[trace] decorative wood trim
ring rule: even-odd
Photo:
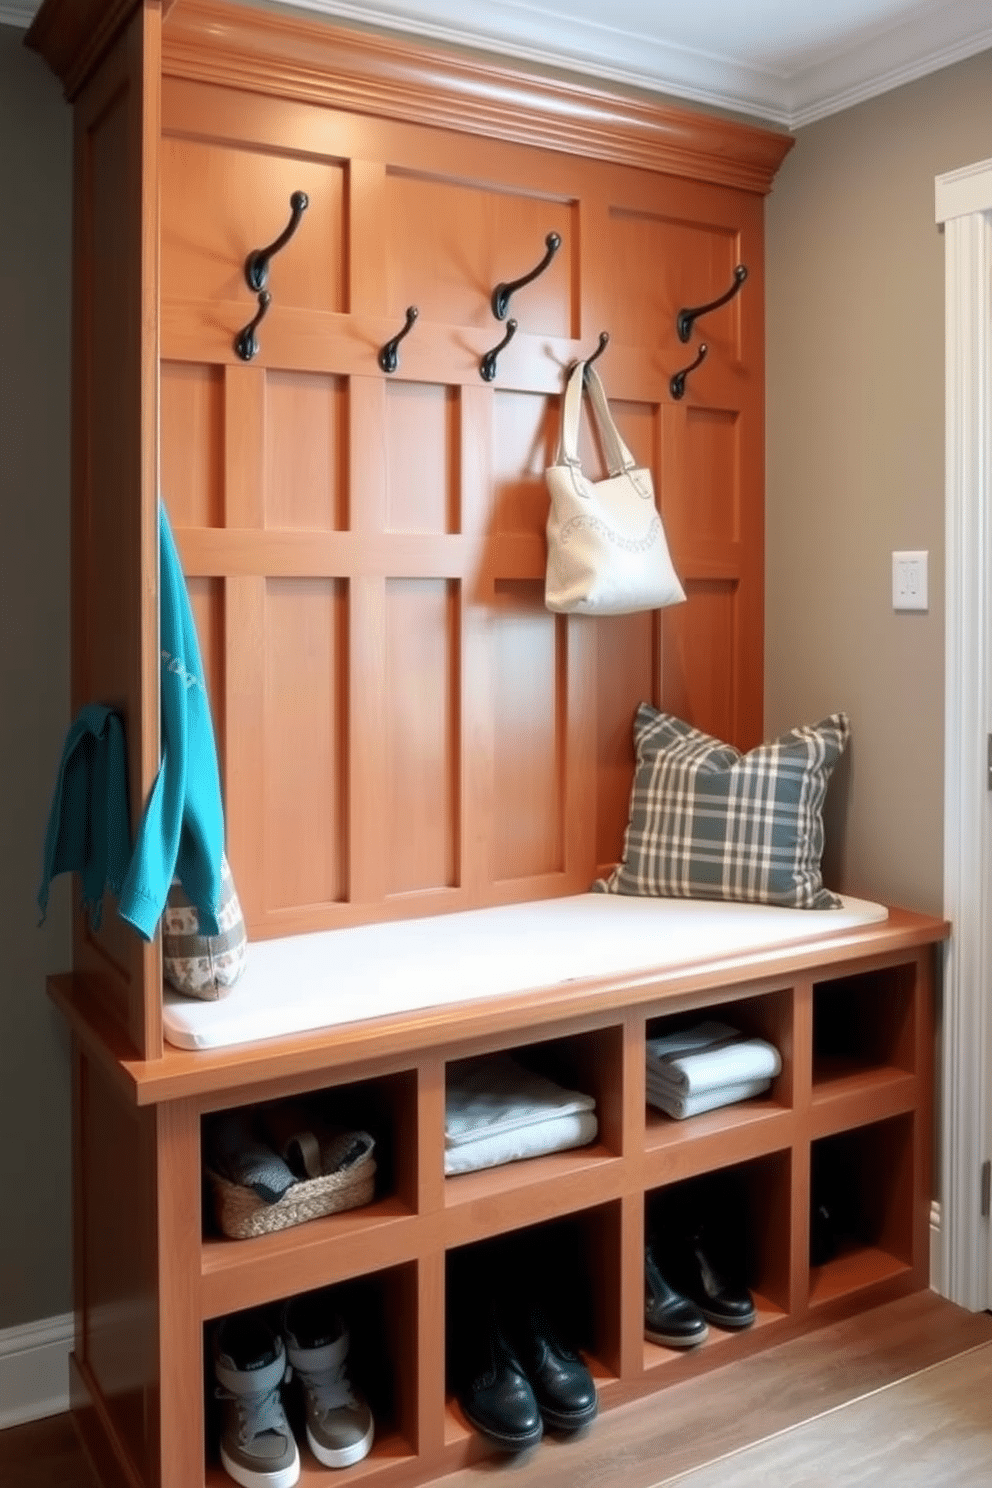
[[[992,289],[992,161],[936,179],[937,220],[945,222],[946,423],[945,486],[946,560],[944,905],[955,930],[945,949],[943,1008],[941,1275],[945,1296],[972,1309],[987,1308],[992,1300],[988,1219],[979,1216],[980,1168],[987,1156],[992,1102],[992,1019],[989,1015],[989,988],[992,983],[992,927],[987,908],[992,890],[992,833],[987,786],[987,737],[992,721],[992,594],[988,591],[992,534]]]
[[[343,28],[205,0],[176,0],[163,31],[163,70],[170,75],[412,122],[428,127],[454,129],[766,194],[794,139],[786,134],[614,93],[592,83],[564,82],[486,58],[464,56],[410,41],[348,31]]]
[[[25,44],[39,52],[62,82],[66,97],[73,100],[92,72],[105,55],[132,15],[143,3],[158,6],[159,0],[46,0],[26,33]]]

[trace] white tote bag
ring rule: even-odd
[[[578,361],[570,373],[564,397],[562,424],[556,463],[545,471],[551,502],[547,523],[546,607],[552,611],[596,615],[622,614],[684,602],[686,596],[672,564],[664,531],[655,503],[651,471],[635,465],[634,457],[623,442],[613,422],[600,380],[594,368]],[[578,454],[578,439],[584,387],[589,395],[610,477],[597,483],[583,475]]]

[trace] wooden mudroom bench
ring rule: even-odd
[[[158,1061],[126,1058],[93,1015],[75,978],[55,978],[52,991],[74,1030],[81,1114],[80,1175],[97,1213],[85,1207],[86,1329],[75,1359],[78,1419],[108,1485],[129,1481],[116,1461],[124,1454],[142,1482],[223,1484],[227,1479],[208,1451],[206,1328],[217,1317],[335,1281],[373,1337],[365,1381],[377,1418],[377,1445],[350,1476],[400,1483],[433,1481],[485,1451],[445,1385],[446,1261],[464,1248],[512,1232],[559,1226],[588,1280],[593,1324],[583,1343],[605,1409],[928,1284],[931,1120],[932,952],[946,927],[925,917],[893,910],[886,918],[815,933],[827,915],[804,914],[806,938],[613,976],[602,975],[369,1019],[260,1042],[193,1051],[169,1047]],[[201,1122],[214,1111],[315,1092],[343,1119],[358,1120],[375,1134],[380,1167],[376,1198],[369,1205],[254,1239],[228,1240],[212,1228],[201,1168]],[[756,1325],[737,1337],[715,1330],[690,1356],[643,1341],[643,1256],[646,1206],[655,1192],[698,1174],[732,1170],[748,1193]],[[450,1060],[501,1050],[522,1054],[531,1065],[595,1096],[600,1129],[594,1145],[454,1177],[444,1177],[444,1077]],[[674,1122],[645,1103],[645,1038],[677,1014],[701,1008],[780,1048],[784,1067],[766,1096]],[[810,1263],[810,1173],[818,1148],[844,1163],[861,1218],[859,1233],[823,1264]],[[135,1458],[133,1438],[149,1382],[143,1325],[157,1338],[162,1373],[155,1386],[163,1442],[161,1466]],[[147,1213],[134,1209],[135,1164],[145,1163]],[[321,1482],[323,1469],[305,1460],[303,1482]]]
[[[164,992],[160,941],[140,941],[107,906],[99,931],[75,915],[72,968],[50,984],[73,1039],[75,1413],[105,1488],[220,1488],[209,1373],[209,1327],[220,1316],[335,1283],[360,1327],[377,1441],[349,1477],[395,1485],[433,1481],[485,1450],[455,1405],[445,1369],[446,1274],[452,1258],[502,1236],[559,1233],[586,1277],[590,1317],[583,1341],[605,1409],[764,1347],[770,1341],[927,1284],[934,960],[944,923],[899,909],[861,924],[797,910],[802,936],[744,932],[738,906],[723,906],[701,946],[636,945],[656,907],[590,895],[590,914],[630,914],[640,924],[609,951],[561,920],[621,854],[633,769],[632,719],[644,700],[746,750],[763,739],[764,202],[790,137],[499,61],[264,9],[206,0],[45,0],[26,38],[60,75],[75,115],[72,702],[116,708],[126,725],[132,821],[138,820],[160,764],[157,503],[165,501],[196,618],[217,739],[230,861],[250,932],[247,980],[193,1028]],[[567,367],[603,345],[597,365],[624,441],[650,471],[686,604],[605,620],[550,614],[543,603],[547,490]],[[311,1094],[376,1137],[376,1195],[370,1204],[251,1239],[227,1240],[211,1222],[200,1147],[212,1114]],[[697,1175],[728,1170],[749,1199],[755,1326],[679,1356],[643,1340],[644,1217],[652,1196]],[[599,1131],[592,1145],[445,1178],[445,1073],[456,1058],[506,1051],[595,1100]],[[765,1095],[679,1122],[645,1104],[645,1039],[699,1009],[776,1043],[783,1067]],[[829,1261],[810,1264],[811,1169],[822,1152],[848,1174],[855,1230]],[[513,337],[492,293],[536,267],[553,232],[561,243],[542,273],[512,294]],[[348,988],[328,976],[312,937],[353,950]],[[263,303],[247,265],[292,222],[295,229],[270,261]],[[682,342],[678,311],[722,301]],[[257,969],[269,966],[276,994],[253,1004]],[[601,456],[589,439],[582,461],[595,474]],[[327,1480],[306,1458],[303,1482]]]

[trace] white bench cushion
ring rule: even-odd
[[[205,1003],[164,990],[164,1033],[168,1042],[183,1049],[212,1049],[375,1018],[590,979],[631,975],[798,943],[888,918],[885,906],[845,896],[840,909],[813,911],[740,903],[585,894],[410,920],[401,920],[250,943],[245,973],[227,998]]]

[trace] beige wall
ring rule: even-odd
[[[71,117],[57,82],[40,61],[24,49],[20,30],[0,25],[0,510],[0,676],[3,682],[0,739],[3,790],[0,794],[0,1255],[0,1329],[60,1314],[71,1308],[70,1271],[69,1059],[65,1027],[45,994],[45,974],[70,965],[68,885],[59,881],[45,926],[39,929],[35,900],[40,876],[41,848],[54,776],[69,718],[68,643],[69,320],[70,304]]]
[[[934,912],[942,909],[943,755],[943,238],[934,221],[934,175],[992,156],[992,56],[990,51],[798,131],[796,143],[780,172],[767,208],[767,488],[766,729],[771,734],[842,707],[852,716],[852,745],[830,793],[828,866],[835,882],[849,891]],[[894,614],[891,607],[891,551],[926,548],[930,555],[930,612]]]

